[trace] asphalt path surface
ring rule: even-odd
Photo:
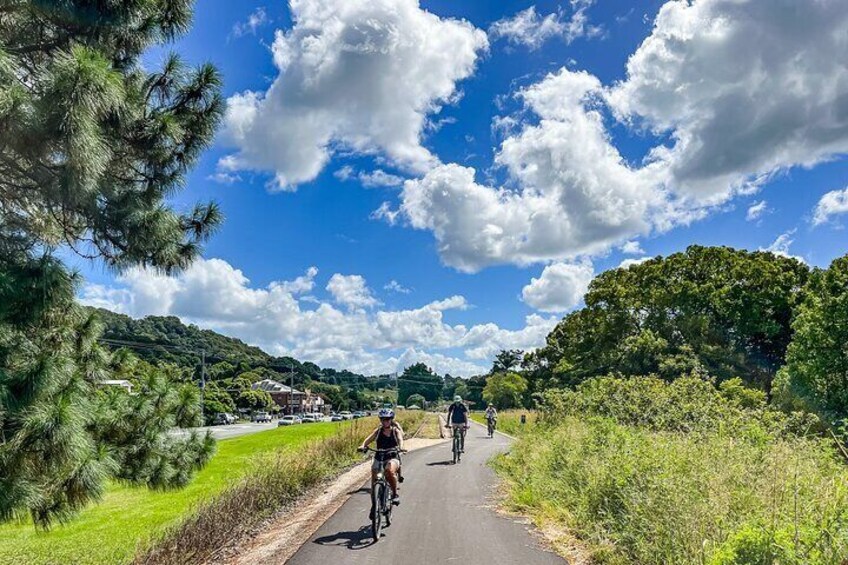
[[[401,504],[393,510],[391,527],[384,526],[381,539],[373,543],[369,518],[370,498],[367,484],[353,494],[350,498],[289,561],[289,565],[376,564],[420,565],[438,563],[459,563],[465,565],[513,565],[566,564],[565,560],[545,550],[523,524],[499,514],[492,508],[496,478],[486,462],[495,454],[508,449],[511,439],[499,434],[489,440],[483,426],[474,423],[467,433],[465,451],[461,463],[452,465],[449,442],[404,455],[404,475],[406,479],[401,488]]]

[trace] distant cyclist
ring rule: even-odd
[[[398,479],[401,465],[399,455],[400,451],[403,450],[403,432],[400,426],[394,422],[395,413],[392,409],[384,408],[379,411],[380,426],[366,438],[359,449],[365,451],[368,446],[376,440],[376,449],[380,451],[375,453],[372,465],[372,489],[376,480],[377,474],[382,468],[385,472],[385,476],[392,490],[392,503],[399,504],[399,496]]]
[[[489,403],[485,413],[485,417],[487,421],[489,432],[490,437],[494,429],[495,429],[498,415],[496,409],[491,402]]]
[[[468,409],[462,401],[462,397],[459,395],[454,396],[454,403],[449,406],[447,418],[448,426],[459,427],[461,435],[460,448],[460,452],[464,453],[465,432],[469,425],[468,420]]]

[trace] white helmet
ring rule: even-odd
[[[379,415],[378,413],[380,419],[387,418],[394,418],[395,414],[393,410],[389,408],[384,408],[379,411]]]

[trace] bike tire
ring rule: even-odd
[[[385,518],[385,526],[387,527],[391,525],[392,503],[389,497],[389,492],[390,490],[387,486],[384,490],[383,506]]]
[[[453,464],[457,464],[459,461],[460,452],[459,454],[459,437],[455,432],[453,439]]]
[[[382,493],[385,489],[385,485],[378,482],[372,492],[372,502],[374,510],[374,514],[372,520],[372,532],[374,543],[379,540],[382,523],[382,510],[381,505]]]

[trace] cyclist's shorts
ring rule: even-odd
[[[383,469],[387,464],[393,461],[397,462],[397,466],[400,467],[400,460],[396,457],[389,459],[384,460],[386,461],[381,461],[374,458],[372,461],[372,471],[379,471]]]

